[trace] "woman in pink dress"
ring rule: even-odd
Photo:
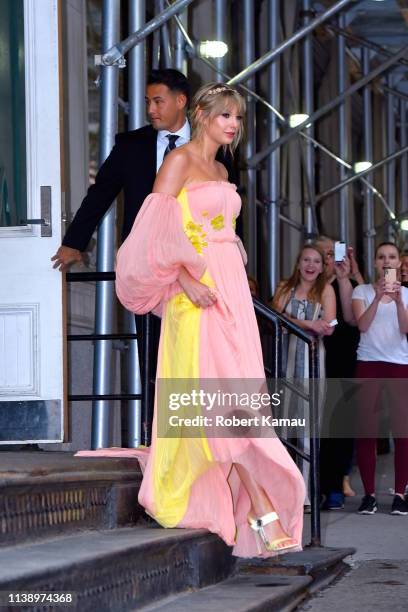
[[[116,286],[119,299],[127,309],[139,313],[156,312],[162,316],[157,380],[235,380],[240,389],[246,379],[264,381],[264,369],[258,330],[244,265],[245,252],[235,232],[235,221],[240,212],[241,202],[234,185],[227,182],[227,170],[215,158],[219,146],[234,150],[241,137],[244,100],[236,90],[223,84],[211,83],[200,89],[194,100],[192,115],[193,140],[168,154],[157,176],[152,193],[144,202],[130,235],[117,254]],[[217,534],[229,545],[234,546],[233,554],[244,557],[271,556],[287,550],[300,550],[305,490],[302,476],[281,442],[270,432],[259,437],[225,437],[207,436],[205,426],[193,438],[180,428],[179,435],[166,436],[159,430],[162,407],[156,390],[152,445],[148,448],[132,451],[139,459],[145,474],[138,499],[149,514],[165,527],[205,528]]]

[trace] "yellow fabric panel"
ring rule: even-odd
[[[157,441],[155,449],[153,477],[154,479],[155,519],[165,527],[174,527],[179,524],[187,510],[191,487],[196,479],[210,467],[213,460],[204,429],[194,428],[195,437],[188,437],[191,433],[188,428],[181,426],[177,430],[173,427],[167,437],[162,437],[168,428],[168,395],[172,388],[177,392],[190,392],[195,384],[195,388],[199,388],[199,379],[200,323],[202,310],[195,305],[182,293],[173,297],[166,305],[163,323],[161,361],[158,372],[158,379],[168,379],[165,383],[159,382],[159,391],[157,395]],[[188,203],[187,191],[183,189],[177,198],[182,208],[184,229],[193,222]],[[186,406],[173,413],[181,417],[193,417],[201,414],[201,407]],[[200,281],[210,286],[214,285],[207,271]],[[178,379],[176,384],[172,385],[172,379]]]

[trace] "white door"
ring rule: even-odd
[[[0,444],[62,441],[64,436],[64,347],[62,286],[63,276],[52,269],[50,259],[61,243],[60,98],[58,36],[58,0],[0,0],[0,295]],[[30,223],[32,219],[45,221],[45,225]]]

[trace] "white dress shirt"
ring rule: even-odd
[[[167,130],[158,130],[157,145],[156,171],[157,173],[163,161],[164,152],[169,144],[169,141],[167,135],[171,133]],[[187,120],[186,120],[183,126],[177,131],[171,134],[180,136],[179,137],[176,142],[176,148],[187,143],[190,141],[190,126]]]

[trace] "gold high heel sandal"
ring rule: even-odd
[[[247,517],[251,528],[255,531],[268,552],[282,552],[298,547],[297,543],[292,543],[287,546],[280,546],[281,543],[293,539],[288,536],[275,539],[270,542],[267,537],[264,528],[267,524],[280,520],[276,512],[271,512],[259,518]]]

